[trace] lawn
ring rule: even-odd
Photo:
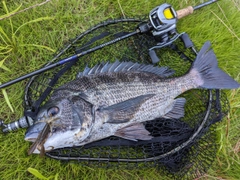
[[[139,15],[146,15],[155,7],[165,2],[162,0],[157,1],[135,0],[121,0],[113,1],[107,0],[99,1],[95,0],[83,1],[71,0],[67,1],[61,0],[38,0],[34,1],[28,0],[9,0],[0,2],[0,82],[3,83],[20,76],[33,71],[41,67],[45,64],[52,58],[54,54],[72,39],[89,28],[102,21],[109,19],[123,17],[135,17]],[[25,128],[8,134],[0,134],[0,179],[37,179],[38,174],[36,170],[49,179],[166,179],[154,168],[140,170],[136,169],[131,170],[125,169],[105,169],[82,166],[76,163],[64,163],[47,157],[41,158],[37,155],[27,155],[27,151],[31,143],[24,141]],[[237,81],[240,82],[240,55],[239,51],[240,47],[240,4],[239,0],[222,0],[209,6],[197,11],[192,15],[180,20],[177,25],[179,32],[187,32],[198,49],[208,40],[212,42],[212,47],[217,56],[220,67]],[[212,166],[205,175],[199,179],[240,179],[240,125],[238,117],[240,116],[240,95],[239,90],[228,90],[224,91],[227,95],[231,108],[228,114],[218,125],[216,129],[217,135],[217,156]],[[5,120],[6,124],[23,116],[23,101],[24,89],[27,79],[4,89],[0,91],[0,118]],[[201,0],[178,0],[180,1],[169,0],[168,3],[172,4],[176,10],[191,5],[196,5],[204,1]]]

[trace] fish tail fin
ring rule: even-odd
[[[210,49],[211,44],[208,40],[203,46],[197,56],[195,61],[193,63],[190,73],[193,76],[196,83],[198,87],[200,87],[210,89],[232,89],[239,88],[240,84],[227,74],[218,67],[218,64],[216,56],[213,51],[214,50]]]

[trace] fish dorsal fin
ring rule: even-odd
[[[84,76],[97,74],[111,72],[126,72],[130,71],[147,72],[159,75],[161,78],[165,78],[170,76],[174,74],[174,71],[170,69],[167,67],[157,67],[150,64],[149,65],[136,63],[132,62],[119,62],[118,60],[113,63],[108,63],[110,62],[103,63],[96,65],[92,68],[89,68],[87,65],[84,70],[84,71],[79,73],[77,76],[77,78],[83,77]]]

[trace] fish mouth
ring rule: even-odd
[[[50,131],[50,125],[47,123],[37,122],[33,127],[32,125],[31,129],[26,132],[25,139],[27,141],[33,142],[33,143],[29,149],[28,151],[28,155],[32,154],[33,153],[40,153],[41,156],[44,156],[45,152],[44,144],[48,137],[49,137]]]
[[[24,139],[25,141],[34,142],[35,142],[37,138],[36,139],[37,135],[38,134],[35,135],[34,133],[33,137],[28,137]]]
[[[46,123],[42,122],[37,122],[37,123],[33,125],[28,128],[25,134],[25,136],[24,140],[27,141],[31,142],[35,142],[37,138],[43,129]]]
[[[41,158],[42,157],[44,156],[46,152],[49,152],[53,150],[55,148],[53,146],[49,146],[46,148],[45,146],[37,145],[39,146],[35,146],[37,147],[31,150],[31,146],[30,149],[28,151],[28,155],[35,154],[40,154]]]
[[[25,138],[24,138],[26,141],[35,142],[38,137],[42,132],[44,129],[47,123],[49,127],[49,130],[48,130],[50,133],[50,126],[49,124],[54,121],[58,119],[58,117],[42,117],[37,120],[35,124],[34,124],[28,128],[25,134]]]

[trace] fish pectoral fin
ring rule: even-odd
[[[91,104],[95,104],[93,102],[92,103],[89,97],[86,93],[82,92],[78,94],[78,98],[79,97],[87,102]]]
[[[184,106],[186,102],[186,99],[184,98],[177,98],[177,99],[173,101],[173,102],[170,106],[170,111],[163,116],[165,118],[169,118],[178,119],[184,116]]]
[[[151,136],[149,131],[145,129],[145,126],[141,123],[134,123],[136,124],[132,124],[116,131],[114,135],[122,138],[134,141],[141,140],[150,140],[154,137]]]
[[[123,123],[127,122],[133,118],[135,113],[137,112],[143,103],[155,95],[153,94],[147,94],[149,95],[144,95],[121,102],[107,107],[100,108],[99,111],[105,114],[107,118],[106,117],[105,123]]]

